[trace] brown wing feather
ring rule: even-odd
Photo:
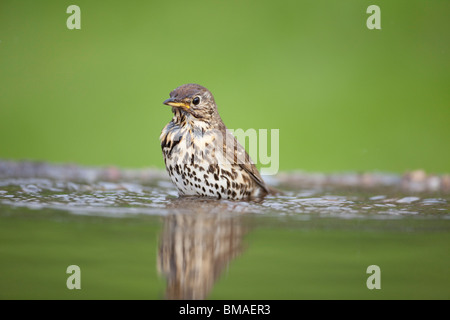
[[[250,176],[265,192],[270,193],[266,186],[258,170],[250,157],[243,146],[239,143],[234,135],[225,128],[225,135],[227,143],[224,143],[224,152],[226,156],[226,160],[237,165],[250,175]]]

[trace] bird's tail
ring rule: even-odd
[[[268,185],[266,185],[267,191],[268,189],[268,193],[269,195],[278,196],[285,194],[280,190]]]

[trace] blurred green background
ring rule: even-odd
[[[1,0],[0,9],[0,158],[42,160],[54,162],[72,162],[88,165],[115,165],[123,167],[163,166],[158,137],[161,130],[171,117],[170,109],[161,104],[173,88],[185,83],[194,82],[206,86],[214,93],[222,117],[229,128],[280,129],[280,170],[301,169],[309,171],[382,171],[399,172],[419,168],[438,173],[450,172],[450,116],[449,1],[365,1],[361,0],[259,1],[15,1]],[[81,8],[81,30],[70,30],[66,28],[67,6],[75,4]],[[368,30],[366,8],[372,4],[380,5],[382,30]]]

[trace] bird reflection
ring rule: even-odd
[[[244,208],[238,203],[186,198],[171,200],[168,206],[173,213],[165,217],[163,229],[160,239],[158,255],[158,272],[167,278],[166,299],[205,299],[212,289],[214,284],[231,261],[243,251],[242,241],[245,231],[241,218],[235,211],[242,212]]]

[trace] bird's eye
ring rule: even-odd
[[[200,97],[195,97],[192,101],[192,102],[194,105],[198,105],[200,102]]]

